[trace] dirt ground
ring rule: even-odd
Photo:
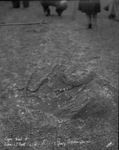
[[[108,20],[108,13],[103,10],[106,2],[102,1],[102,10],[98,17],[98,28],[90,30],[86,29],[86,19],[85,15],[77,10],[77,2],[69,2],[69,7],[63,14],[61,18],[57,16],[53,7],[51,13],[53,14],[49,17],[45,17],[41,6],[39,2],[35,1],[36,2],[30,2],[30,7],[26,9],[21,8],[19,9],[13,9],[10,2],[0,2],[0,24],[41,22],[41,24],[27,25],[16,25],[6,26],[0,25],[0,91],[0,96],[3,98],[8,91],[7,87],[13,90],[17,83],[20,88],[24,86],[28,80],[29,76],[34,70],[38,70],[43,67],[45,67],[52,66],[58,63],[60,64],[62,63],[67,64],[73,66],[77,66],[86,69],[86,68],[91,69],[96,72],[98,76],[105,79],[109,81],[111,86],[118,90],[118,77],[119,39],[119,21]],[[107,148],[101,145],[99,148],[92,148],[88,145],[86,148],[85,144],[79,148],[82,150],[86,149],[97,150],[117,150],[113,146],[113,140],[115,141],[117,135],[113,134],[113,135],[107,143],[108,144]],[[40,150],[38,146],[30,146],[29,149]],[[65,149],[70,150],[71,147],[60,147],[62,148],[56,146],[56,149]],[[12,104],[10,104],[10,108],[16,107],[14,100]],[[111,130],[110,124],[106,123],[107,130]],[[6,131],[2,125],[2,120],[1,122],[1,133],[5,130]],[[74,146],[73,145],[72,150],[78,150],[78,147]],[[53,149],[54,147],[51,148],[47,147],[42,147],[42,149]],[[99,129],[99,137],[102,132],[101,129]],[[5,135],[1,134],[0,138],[6,137]],[[10,113],[12,113],[12,109],[9,109]],[[7,101],[5,104],[1,103],[1,105],[6,105]],[[0,115],[1,120],[3,118],[1,114]],[[25,150],[25,147],[22,146],[22,149]],[[1,148],[6,149],[2,145]],[[88,131],[86,129],[86,136]],[[9,150],[11,147],[7,146]],[[111,135],[110,133],[106,138]],[[0,107],[1,111],[3,107]],[[47,146],[47,141],[43,140],[45,141]],[[12,147],[15,150],[16,147]],[[51,68],[49,67],[49,71]],[[100,126],[96,127],[100,128]],[[0,144],[4,142],[2,141]]]

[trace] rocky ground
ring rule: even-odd
[[[117,114],[118,110],[117,106],[118,100],[118,61],[119,55],[118,51],[119,47],[119,22],[117,21],[108,20],[108,13],[103,10],[98,16],[98,28],[91,30],[86,29],[86,20],[85,15],[75,10],[77,7],[76,3],[70,2],[69,7],[63,14],[63,15],[60,19],[55,12],[54,8],[52,8],[52,15],[49,17],[44,17],[42,9],[39,2],[30,2],[30,7],[26,9],[13,9],[10,2],[0,2],[0,24],[5,24],[0,26],[0,150],[7,150],[70,150],[117,150],[117,121],[118,123]],[[33,22],[38,22],[41,24],[27,25],[21,25],[21,23],[30,23]],[[102,0],[102,9],[105,5]]]

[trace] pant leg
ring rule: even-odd
[[[28,8],[29,6],[29,0],[22,0],[23,4],[24,9],[25,8]]]
[[[20,8],[20,0],[11,0],[13,8]]]
[[[113,1],[110,8],[110,15],[116,15],[116,0],[113,0]]]
[[[93,27],[97,28],[97,14],[95,14],[92,16],[93,26]]]
[[[87,21],[88,28],[91,29],[92,27],[92,17],[90,13],[90,15],[86,13]]]
[[[50,10],[49,5],[45,4],[46,3],[41,3],[42,6],[45,14],[47,16],[51,15],[50,14]]]

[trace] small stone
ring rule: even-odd
[[[52,88],[53,87],[53,83],[52,82],[48,82],[47,86],[48,84],[48,87]]]

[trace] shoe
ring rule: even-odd
[[[91,29],[92,28],[92,24],[90,22],[88,25],[88,29]]]
[[[60,15],[61,17],[63,10],[61,9],[57,9],[56,7],[56,11],[59,17]]]
[[[14,8],[20,8],[20,1],[14,1],[12,0],[13,9]]]
[[[105,11],[109,11],[109,6],[105,6],[104,9]]]
[[[107,17],[110,19],[112,19],[116,18],[115,14],[111,14]]]
[[[50,16],[50,10],[49,7],[46,11],[46,15],[45,13],[46,16]]]

